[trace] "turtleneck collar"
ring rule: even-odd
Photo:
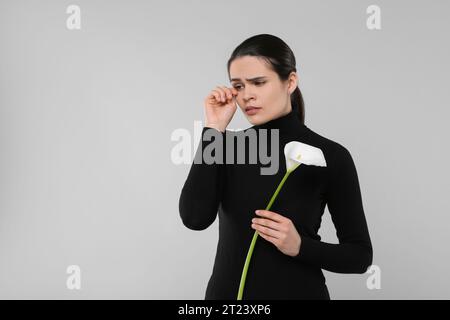
[[[308,131],[308,127],[300,121],[298,108],[297,105],[293,105],[291,111],[287,114],[259,125],[255,125],[250,128],[257,129],[279,129],[280,136],[287,135],[292,136],[290,135],[300,136],[304,134]]]

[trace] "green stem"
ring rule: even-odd
[[[258,234],[257,230],[255,230],[246,259],[241,277],[240,283],[237,300],[242,300],[243,292],[245,284],[246,278],[247,273],[253,251],[258,235]],[[275,192],[272,196],[265,210],[270,210],[271,207],[283,185],[287,179],[290,174],[293,170],[288,170],[279,184]]]

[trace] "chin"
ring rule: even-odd
[[[262,124],[266,122],[264,119],[256,116],[252,116],[254,117],[247,117],[248,120],[253,126]]]
[[[247,115],[245,112],[245,110],[243,110],[243,112],[245,116],[251,125],[252,123],[253,127],[255,125],[259,125],[265,123],[267,120],[264,114]]]

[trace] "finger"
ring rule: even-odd
[[[277,222],[285,222],[286,218],[283,216],[271,211],[265,210],[256,210],[255,212],[257,215],[271,219]]]
[[[207,97],[207,100],[210,102],[214,102],[215,98],[216,100],[214,93],[212,92],[211,91]]]
[[[270,242],[276,246],[278,246],[278,239],[275,238],[262,233],[258,232],[259,235],[266,240]]]
[[[227,99],[232,99],[233,96],[230,89],[229,88],[225,86],[221,86],[221,87],[224,91],[226,95]]]
[[[238,95],[238,91],[233,87],[231,87],[230,90],[230,92],[233,98],[234,98]]]
[[[222,101],[221,92],[218,90],[216,89],[212,91],[217,101],[220,102]]]
[[[221,98],[221,101],[224,102],[226,101],[225,93],[223,89],[224,88],[222,88],[219,86],[217,86],[216,89],[220,94]]]
[[[216,94],[217,95],[214,90],[211,90],[211,91],[208,96],[208,99],[212,100],[213,99],[217,99],[217,98]]]
[[[282,233],[273,229],[256,224],[252,224],[252,228],[256,230],[260,233],[262,233],[266,235],[274,238],[279,239],[282,237]]]
[[[272,229],[278,231],[282,232],[283,230],[283,226],[282,224],[269,219],[261,218],[253,218],[252,221],[252,223],[264,226]]]

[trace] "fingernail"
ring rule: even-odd
[[[257,210],[254,212],[258,214],[258,213],[261,211]]]

